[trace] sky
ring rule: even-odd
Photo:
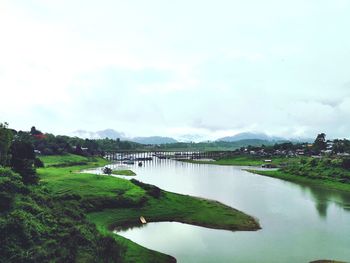
[[[27,130],[33,125],[43,131],[58,134],[68,134],[76,130],[96,131],[111,128],[131,136],[143,136],[160,135],[178,138],[190,137],[194,138],[211,139],[249,131],[284,137],[315,137],[317,133],[324,132],[330,137],[350,138],[350,0],[244,0],[179,0],[175,1],[153,0],[142,1],[138,0],[88,1],[0,0],[0,122],[8,122],[12,128]]]

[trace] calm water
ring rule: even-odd
[[[327,191],[320,188],[300,185],[272,178],[256,175],[243,171],[239,167],[191,164],[166,160],[159,160],[147,163],[143,167],[131,166],[137,174],[137,179],[147,183],[154,184],[165,190],[217,200],[247,213],[259,219],[262,230],[255,232],[235,232],[209,229],[178,223],[169,222],[159,223],[150,223],[143,227],[128,230],[119,234],[149,248],[175,256],[179,262],[307,262],[318,259],[335,259],[345,261],[350,261],[350,195],[334,191]]]

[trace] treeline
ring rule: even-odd
[[[134,142],[117,140],[107,138],[103,139],[84,139],[76,137],[72,137],[59,135],[56,136],[52,134],[48,133],[44,133],[37,129],[33,126],[30,131],[21,131],[11,130],[13,136],[23,138],[33,144],[35,150],[39,153],[39,152],[44,155],[60,155],[69,153],[81,155],[85,156],[100,155],[104,155],[104,153],[109,151],[128,150],[133,150],[142,149],[143,145]]]
[[[245,146],[249,145],[252,147],[258,147],[262,145],[272,145],[274,143],[266,140],[254,139],[246,139],[248,140],[243,140],[231,142],[219,141],[206,142],[192,143],[185,142],[171,143],[165,144],[158,146],[159,149],[166,150],[189,151],[231,151],[239,148]]]
[[[286,155],[289,153],[294,153],[298,151],[304,155],[308,156],[324,154],[331,155],[350,153],[350,140],[346,139],[327,140],[325,132],[318,134],[313,143],[300,143],[284,142],[278,143],[271,145],[262,145],[258,146],[250,145],[246,147],[241,147],[239,152],[248,152],[252,151],[257,152],[262,152],[268,155],[275,155],[282,154]]]
[[[33,126],[29,131],[17,131],[13,129],[7,129],[11,132],[11,136],[17,138],[21,138],[33,144],[35,150],[43,155],[60,155],[69,153],[87,156],[103,155],[107,152],[124,151],[142,151],[149,150],[180,151],[218,151],[233,150],[248,145],[256,146],[267,145],[272,145],[272,142],[256,139],[245,140],[234,142],[227,142],[221,141],[207,142],[191,143],[183,142],[155,145],[146,145],[129,141],[122,141],[119,139],[111,139],[107,138],[103,139],[84,139],[77,137],[73,137],[62,135],[54,135],[49,133],[45,133],[37,129]]]
[[[335,181],[343,183],[350,183],[350,159],[346,158],[328,158],[303,158],[298,162],[291,162],[287,165],[281,168],[281,171],[290,174],[309,178],[310,179],[326,179]]]
[[[87,221],[85,217],[85,211],[79,196],[65,195],[56,196],[51,194],[44,185],[39,183],[39,178],[36,173],[36,167],[44,165],[35,156],[32,134],[23,132],[15,132],[9,129],[7,124],[0,123],[0,243],[0,262],[78,262],[119,262],[122,251],[113,238],[109,236],[102,236],[97,230],[95,226]]]

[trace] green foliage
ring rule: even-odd
[[[292,162],[288,165],[282,168],[281,167],[281,171],[288,174],[295,175],[308,178],[315,179],[329,180],[344,183],[350,183],[350,171],[345,167],[349,167],[350,163],[350,159],[336,158],[319,158],[321,159],[314,158],[310,158],[304,157],[299,163],[295,162]]]
[[[317,159],[311,159],[310,162],[310,166],[312,167],[316,167],[318,162],[317,163]]]
[[[130,176],[134,176],[137,174],[131,170],[113,170],[112,173],[113,174],[117,175]]]
[[[350,184],[346,184],[342,183],[335,179],[322,177],[318,178],[310,175],[306,176],[302,173],[292,173],[285,170],[262,171],[256,170],[250,170],[250,169],[246,171],[248,171],[253,173],[271,177],[282,179],[284,180],[302,184],[302,185],[306,185],[308,184],[320,187],[327,189],[331,189],[345,191],[350,192]],[[337,173],[337,171],[333,172]]]
[[[106,167],[103,168],[103,173],[106,174],[111,175],[112,173],[112,169],[106,166]]]
[[[102,235],[113,237],[122,252],[122,262],[174,262],[173,258],[165,255],[142,247],[117,235],[112,235],[108,228],[115,223],[119,225],[127,223],[137,223],[141,214],[152,221],[167,220],[183,222],[215,228],[221,228],[233,230],[244,229],[258,229],[258,224],[254,219],[238,211],[216,202],[164,192],[157,187],[139,182],[131,182],[124,179],[107,176],[98,176],[90,174],[76,173],[76,171],[89,167],[89,165],[82,166],[62,167],[49,167],[38,169],[42,183],[54,195],[65,201],[78,202],[85,211],[94,212],[87,217],[95,224]],[[51,164],[61,164],[62,156],[42,157]],[[97,165],[102,166],[106,164],[104,159],[96,158]],[[65,156],[65,161],[69,162],[69,158]],[[106,245],[107,251],[101,253],[109,253]],[[76,156],[71,156],[74,161]]]
[[[341,164],[342,168],[349,170],[350,170],[350,158],[345,158],[343,159]]]
[[[46,167],[65,167],[79,165],[83,164],[87,164],[88,161],[92,160],[87,157],[70,154],[67,154],[63,155],[56,155],[40,156],[40,158],[44,163]]]
[[[130,181],[107,176],[97,176],[92,174],[78,173],[78,171],[92,167],[103,166],[107,164],[107,161],[101,158],[97,158],[91,159],[73,155],[67,156],[56,156],[42,157],[48,168],[42,168],[37,170],[41,178],[41,182],[46,185],[47,188],[55,194],[59,195],[66,194],[76,194],[82,197],[86,202],[90,210],[99,205],[109,207],[114,204],[126,204],[136,206],[143,202],[143,197],[145,192],[142,188],[134,186]],[[74,162],[84,160],[90,161],[88,165],[72,166]],[[72,165],[65,167],[64,162]]]
[[[44,163],[39,158],[35,158],[34,163],[35,168],[40,168],[44,167]]]
[[[7,165],[8,157],[8,153],[11,143],[13,136],[12,132],[8,128],[8,124],[6,123],[0,123],[0,166],[4,166]]]
[[[248,154],[241,154],[239,155],[238,155],[227,158],[218,159],[214,161],[189,160],[185,160],[184,162],[194,163],[205,164],[226,165],[248,166],[260,166],[265,163],[265,161],[266,157],[257,156],[253,156]],[[274,157],[273,156],[271,165],[274,166],[280,165],[280,164],[285,162],[289,159],[285,157]]]
[[[28,188],[23,184],[21,176],[18,175],[8,168],[0,168],[0,212],[6,211],[12,208],[15,196],[16,193],[20,193],[24,194],[28,192]]]
[[[32,143],[27,140],[20,139],[16,139],[16,140],[12,142],[11,149],[11,166],[13,170],[21,175],[24,183],[29,184],[33,184],[37,183],[39,179],[36,173],[34,166],[35,155],[34,150]]]
[[[42,132],[36,129],[35,126],[32,126],[30,132],[31,135],[42,135]]]
[[[120,261],[121,250],[114,239],[104,237],[96,230],[95,226],[86,221],[84,211],[81,207],[80,203],[74,196],[61,198],[56,196],[53,196],[42,187],[36,186],[29,188],[23,184],[20,176],[7,169],[0,169],[0,231],[1,235],[0,246],[0,262],[75,262],[79,261],[90,262],[116,262]],[[3,201],[6,201],[5,206]]]
[[[314,152],[318,154],[321,150],[325,150],[327,145],[326,140],[326,134],[322,133],[320,134],[318,134],[315,140],[312,148]]]
[[[161,188],[156,187],[156,186],[144,183],[141,182],[135,179],[132,179],[129,181],[136,185],[146,190],[147,194],[155,198],[160,198],[162,193],[160,189]]]

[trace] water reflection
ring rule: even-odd
[[[117,161],[107,166],[113,169],[129,169],[141,171],[141,176],[144,171],[153,172],[157,171],[161,168],[167,171],[163,174],[166,176],[169,172],[166,170],[174,169],[176,175],[186,169],[186,177],[196,175],[199,173],[204,174],[208,174],[208,167],[215,167],[215,172],[211,173],[212,176],[218,176],[224,171],[226,175],[238,170],[239,171],[246,169],[251,169],[251,167],[243,167],[207,165],[202,164],[181,162],[170,159],[160,159],[155,157],[150,161],[142,161],[143,167],[138,167],[136,163],[133,165],[127,165]],[[347,211],[350,211],[350,194],[346,192],[326,189],[309,183],[304,183],[288,182],[282,181],[286,184],[290,184],[299,187],[303,193],[311,198],[314,202],[315,209],[317,210],[319,216],[323,219],[327,217],[327,211],[330,204],[334,204],[339,207]],[[85,170],[84,172],[91,172],[99,174],[103,174],[102,168],[96,168],[94,169]],[[174,184],[177,192],[188,194],[188,192],[182,191],[177,186],[177,184]],[[128,179],[133,177],[119,175],[115,177],[120,177]],[[159,181],[152,181],[152,183],[159,185]],[[259,167],[253,167],[256,169],[266,170]],[[161,180],[163,179],[155,176],[156,180]],[[190,185],[196,184],[193,180]],[[170,186],[166,185],[165,190]],[[202,184],[196,186],[196,187],[204,185]],[[224,180],[221,184],[225,184]],[[198,196],[198,192],[194,194]],[[220,184],[220,181],[215,183]],[[205,193],[203,197],[207,196]],[[220,172],[216,171],[220,169]],[[276,180],[275,178],[270,180]]]
[[[309,183],[304,184],[298,183],[289,183],[299,186],[303,193],[311,197],[315,204],[315,207],[321,219],[327,217],[327,210],[329,205],[333,204],[336,206],[345,210],[349,210],[350,204],[350,194],[346,192],[329,189]]]
[[[175,256],[179,262],[233,262],[263,262],[308,262],[322,258],[332,258],[344,261],[350,260],[350,251],[348,247],[350,240],[350,195],[344,192],[331,191],[311,185],[299,184],[257,175],[242,171],[240,167],[190,164],[168,160],[155,160],[140,167],[136,165],[128,167],[135,171],[138,179],[146,183],[154,184],[165,190],[217,200],[247,213],[258,218],[263,229],[256,232],[239,232],[221,231],[173,223],[153,223],[141,228],[133,228],[120,234],[151,249],[158,250]]]

